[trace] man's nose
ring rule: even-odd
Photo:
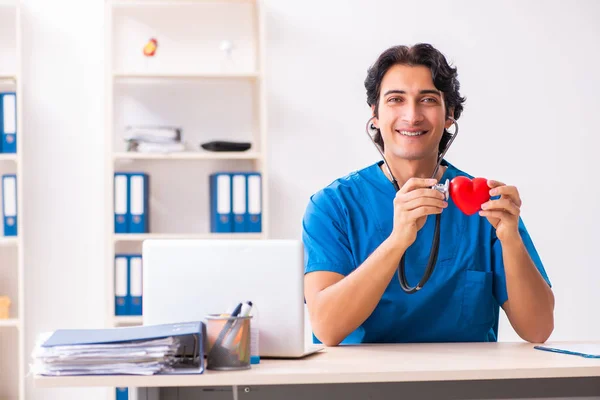
[[[423,116],[417,104],[411,103],[406,105],[402,109],[402,120],[410,125],[414,125],[422,121]]]

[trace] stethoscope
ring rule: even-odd
[[[428,262],[425,272],[423,276],[416,286],[412,287],[408,284],[405,272],[405,252],[402,256],[399,265],[397,274],[400,285],[403,291],[409,294],[415,293],[421,289],[429,279],[433,272],[436,264],[439,250],[440,234],[440,224],[441,214],[436,214],[435,228],[433,240]],[[383,152],[374,140],[371,132],[376,132],[379,130],[370,122],[377,117],[372,117],[367,121],[366,131],[370,139],[382,157],[385,165],[390,176],[396,192],[400,190],[399,186],[391,171]],[[458,133],[458,124],[454,118],[448,116],[447,118],[452,120],[455,129],[443,151],[438,157],[437,163],[433,173],[432,178],[436,176],[444,156]],[[449,197],[449,180],[447,179],[443,184],[439,183],[433,186],[432,189],[437,190],[443,194],[447,201]]]

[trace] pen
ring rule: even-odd
[[[227,321],[220,333],[214,344],[213,349],[219,345],[221,345],[222,342],[227,332],[231,327],[233,323],[236,320],[232,319]],[[234,309],[232,313],[231,312],[231,317],[237,317],[240,312],[242,308],[242,303],[239,303]]]
[[[232,345],[234,340],[237,335],[243,321],[235,320],[231,330],[228,336],[223,340],[222,346],[228,349],[230,349]],[[252,301],[248,301],[243,303],[240,312],[238,316],[241,317],[248,317],[252,308]]]

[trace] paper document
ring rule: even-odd
[[[48,335],[41,335],[32,353],[31,369],[34,374],[51,376],[70,375],[126,374],[131,375],[147,375],[177,373],[202,373],[204,356],[203,349],[204,325],[200,322],[120,328],[76,330],[59,330]]]
[[[587,358],[600,358],[600,343],[577,343],[573,344],[569,344],[543,345],[534,346],[535,349],[565,354],[581,356]]]

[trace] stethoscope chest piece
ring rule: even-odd
[[[449,199],[449,190],[450,182],[448,178],[444,183],[439,183],[431,187],[433,189],[438,191],[444,195],[444,198],[447,202]]]

